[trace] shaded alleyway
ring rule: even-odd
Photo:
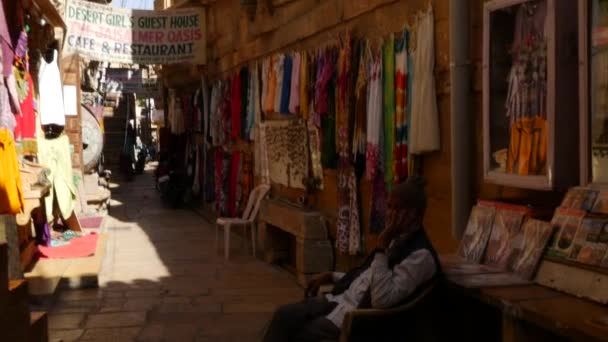
[[[138,177],[134,182],[123,184],[113,190],[113,206],[105,224],[108,236],[107,253],[100,277],[100,289],[62,291],[50,313],[50,340],[115,341],[257,341],[271,313],[277,305],[301,298],[302,291],[289,274],[253,258],[249,247],[245,250],[241,240],[233,236],[230,262],[224,262],[221,252],[214,251],[215,234],[212,226],[191,210],[172,210],[164,207],[154,187],[151,170]]]

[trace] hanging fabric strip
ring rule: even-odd
[[[301,52],[301,64],[299,89],[300,93],[299,106],[300,114],[304,120],[308,120],[309,106],[309,98],[308,94],[309,82],[313,82],[309,78],[309,56],[307,52]]]
[[[435,42],[434,35],[434,19],[432,7],[427,12],[422,14],[418,19],[416,37],[416,48],[414,52],[413,66],[414,78],[412,89],[413,94],[412,101],[412,111],[410,121],[411,129],[410,127],[411,134],[409,147],[411,154],[422,154],[440,150],[440,136],[434,72],[435,58],[434,46]]]
[[[291,86],[292,68],[292,62],[293,62],[291,54],[286,54],[284,60],[283,75],[281,95],[280,108],[280,113],[285,114],[289,114],[289,107]]]
[[[395,168],[395,184],[399,183],[403,181],[407,178],[407,98],[407,84],[408,80],[407,75],[407,31],[404,31],[403,36],[396,40],[395,45],[395,52],[396,74],[395,84],[396,88],[395,99],[396,106],[395,129],[395,148],[394,152]]]
[[[392,186],[394,182],[394,155],[395,133],[395,57],[394,36],[391,34],[389,38],[385,43],[383,47],[383,99],[384,133],[384,152],[383,156],[385,163],[385,181],[389,190]]]

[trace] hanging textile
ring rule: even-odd
[[[218,146],[218,138],[219,140],[218,131],[219,119],[217,115],[219,106],[219,85],[221,81],[218,81],[213,83],[211,91],[209,109],[209,119],[207,123],[208,128],[212,146]]]
[[[236,151],[232,153],[231,171],[230,190],[230,194],[235,195],[230,200],[230,217],[238,217],[240,214],[239,210],[242,197],[243,165],[242,166],[243,159],[243,155],[241,151]]]
[[[510,140],[507,156],[507,172],[522,175],[537,175],[546,173],[547,136],[546,107],[547,75],[547,35],[545,23],[547,14],[546,2],[542,2],[537,5],[531,6],[523,4],[519,7],[516,17],[515,29],[512,48],[513,62],[508,81],[509,86],[506,104],[507,116],[510,120]]]
[[[366,157],[366,175],[367,179],[374,182],[379,169],[381,160],[380,151],[380,133],[383,128],[382,124],[382,103],[383,99],[382,92],[382,58],[368,49],[366,59],[369,72],[369,78],[367,100],[367,132],[366,136],[367,140]]]
[[[284,58],[284,62],[282,84],[280,108],[279,113],[288,114],[289,112],[290,92],[291,88],[292,66],[292,58],[290,54],[286,54]]]
[[[385,166],[384,170],[385,176],[385,181],[389,190],[392,186],[394,182],[394,155],[395,133],[395,58],[394,37],[392,34],[384,44],[383,49],[383,105],[384,127],[384,154]]]
[[[440,135],[438,117],[434,71],[435,58],[434,49],[435,40],[434,37],[434,18],[433,9],[429,8],[428,12],[421,14],[418,18],[417,25],[416,48],[414,52],[412,96],[412,110],[410,120],[410,135],[409,148],[411,154],[421,154],[440,150]]]
[[[250,69],[248,82],[247,97],[247,106],[246,110],[247,116],[245,122],[246,122],[245,133],[244,139],[251,141],[254,139],[254,134],[253,130],[255,118],[255,93],[258,87],[257,80],[257,64],[253,64]]]
[[[256,135],[254,147],[254,160],[255,174],[259,179],[260,184],[270,184],[269,157],[269,149],[267,146],[267,142],[265,126],[261,123],[256,123],[255,130]]]
[[[352,143],[352,152],[355,163],[358,165],[357,169],[365,169],[366,149],[366,134],[367,124],[366,120],[368,95],[368,80],[365,54],[367,43],[362,41],[359,45],[359,49],[358,53],[359,57],[359,62],[356,68],[356,77],[355,92],[356,96],[355,105],[355,113]],[[357,177],[360,177],[359,170]]]
[[[272,112],[277,113],[281,113],[281,104],[283,87],[284,79],[284,68],[285,56],[281,54],[277,56],[277,61],[274,66],[274,71],[276,79],[276,87],[275,91],[274,102]]]
[[[231,87],[231,139],[235,140],[239,138],[241,134],[241,95],[241,82],[240,73],[237,72],[233,77]]]
[[[9,97],[7,87],[5,86],[4,77],[0,77],[0,128],[6,128],[11,136],[12,138],[14,133],[16,125],[16,121],[15,116],[11,110]]]
[[[394,152],[395,170],[395,183],[397,184],[406,180],[408,175],[408,171],[407,160],[408,156],[407,145],[407,89],[408,78],[407,73],[407,46],[408,32],[404,31],[403,36],[395,40],[395,65],[396,69],[395,78],[395,85],[396,89],[395,96],[396,111],[395,124],[395,148]]]
[[[24,202],[19,167],[17,159],[17,153],[12,135],[7,128],[0,128],[0,165],[2,165],[0,168],[0,215],[14,215],[20,213],[22,210]]]
[[[307,124],[308,134],[308,138],[310,153],[310,158],[312,174],[313,177],[318,179],[321,181],[320,185],[320,189],[323,189],[323,169],[321,161],[321,147],[320,142],[319,131],[317,127],[309,122]]]
[[[249,200],[249,195],[253,189],[253,160],[250,152],[242,152],[241,185],[240,207],[239,211],[240,213],[244,212],[247,205],[247,201]]]
[[[36,116],[34,106],[34,91],[33,82],[30,74],[27,72],[21,75],[26,85],[24,90],[19,92],[20,102],[20,107],[22,115],[16,117],[16,121],[15,136],[19,139],[31,139],[35,138],[36,130]]]
[[[226,165],[224,157],[224,151],[220,148],[216,148],[214,156],[215,176],[214,178],[215,182],[215,195],[216,213],[221,216],[225,214],[225,199],[226,195],[223,190],[223,181],[226,170]]]
[[[299,85],[300,89],[299,104],[299,112],[303,119],[306,120],[308,119],[309,109],[309,95],[308,97],[310,87],[309,82],[313,83],[309,78],[309,56],[307,52],[302,52],[301,55],[300,81]]]
[[[360,233],[359,210],[357,197],[358,189],[354,167],[352,163],[349,132],[351,108],[349,87],[351,63],[351,46],[350,37],[347,35],[342,42],[338,52],[337,65],[336,95],[335,100],[336,106],[336,126],[337,138],[336,145],[339,158],[337,174],[338,180],[338,213],[336,225],[337,229],[337,236],[336,243],[339,252],[354,255],[360,251]]]
[[[300,76],[301,72],[301,63],[302,55],[299,51],[293,54],[293,62],[292,69],[291,82],[289,102],[289,113],[294,114],[300,114],[300,84],[301,80]]]
[[[384,172],[386,166],[383,158],[379,157],[378,160],[378,165],[372,181],[372,198],[371,202],[370,225],[369,225],[371,233],[379,233],[385,229],[386,202],[388,195]],[[378,155],[381,156],[385,153],[384,148],[384,130],[380,130],[378,149]],[[384,127],[384,116],[380,114],[380,127]]]
[[[264,173],[267,165],[270,180],[274,183],[294,188],[304,189],[305,180],[308,176],[309,167],[308,162],[309,156],[307,140],[307,131],[303,121],[299,120],[283,120],[262,124],[262,138],[265,138],[265,150],[267,154],[267,160],[262,157],[262,170]],[[260,152],[264,153],[264,149]]]
[[[268,59],[268,68],[266,72],[268,81],[266,97],[264,103],[264,113],[270,113],[274,112],[274,106],[277,87],[277,79],[276,66],[278,63],[278,55],[274,55]]]
[[[233,133],[232,128],[232,103],[231,99],[232,89],[232,84],[229,80],[225,81],[223,90],[224,92],[222,100],[221,115],[221,124],[222,132],[221,145],[225,144],[225,143],[230,141]]]
[[[67,135],[63,134],[57,138],[53,139],[38,138],[38,154],[39,162],[50,170],[48,178],[52,185],[52,189],[47,197],[45,197],[45,202],[47,221],[50,222],[53,220],[53,204],[56,202],[60,211],[62,218],[67,219],[72,215],[76,201],[76,190],[73,181],[73,176],[70,147],[70,143]]]
[[[263,113],[266,112],[266,106],[267,98],[269,90],[269,70],[270,58],[265,58],[262,62],[261,70],[260,72],[261,90],[260,99],[262,111]]]
[[[61,78],[58,64],[58,54],[57,50],[53,50],[53,58],[48,64],[44,58],[40,59],[39,80],[39,97],[38,108],[41,125],[46,125],[53,124],[61,126],[65,126],[65,118],[63,98]]]
[[[244,140],[248,140],[248,119],[249,91],[250,83],[249,74],[249,70],[246,66],[241,69],[239,77],[241,82],[240,86],[241,86],[239,94],[241,98],[241,106],[239,111],[240,115],[239,119],[240,123],[239,129],[240,131],[239,137]]]
[[[12,40],[7,22],[8,19],[5,14],[4,1],[0,2],[0,42],[2,54],[2,76],[7,77],[11,74],[14,57],[14,51],[13,47]]]

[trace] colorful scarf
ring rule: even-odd
[[[382,60],[380,56],[375,56],[369,49],[367,52],[367,60],[369,79],[367,97],[367,132],[366,136],[367,140],[366,157],[366,178],[373,182],[380,167],[381,160],[379,147],[380,141],[380,133],[383,128],[381,124],[383,122],[382,117]]]
[[[395,183],[397,184],[406,180],[408,174],[407,157],[408,159],[407,144],[407,99],[408,95],[407,90],[408,77],[407,72],[407,44],[408,32],[404,31],[403,37],[396,40],[395,45],[396,80],[395,81],[396,93],[395,100],[396,106],[395,129],[395,148],[394,152],[395,168]]]

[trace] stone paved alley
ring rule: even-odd
[[[108,236],[107,254],[101,272],[99,289],[62,290],[49,314],[50,341],[57,341],[207,341],[258,341],[266,323],[276,306],[302,297],[302,291],[288,273],[253,258],[249,247],[245,250],[241,239],[233,236],[230,262],[224,262],[222,251],[214,251],[214,226],[190,209],[174,210],[164,207],[154,187],[154,181],[149,170],[146,175],[137,177],[134,182],[123,184],[113,190],[113,205],[105,224]]]

